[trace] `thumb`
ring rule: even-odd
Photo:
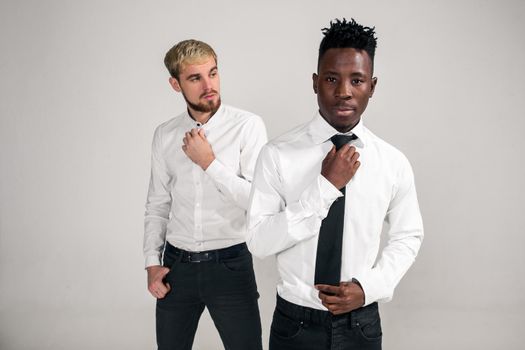
[[[331,158],[335,156],[336,152],[336,148],[334,144],[331,149],[327,155],[327,157]]]
[[[200,136],[205,139],[206,137],[205,130],[202,128],[200,128],[198,132],[199,136]]]

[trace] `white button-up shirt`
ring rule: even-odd
[[[313,120],[270,142],[261,150],[253,182],[248,220],[248,246],[253,254],[261,258],[275,254],[280,278],[277,288],[278,294],[286,300],[299,305],[325,310],[314,287],[315,264],[319,231],[321,224],[334,200],[344,195],[320,174],[322,161],[333,145],[329,137],[339,133],[318,114]],[[412,169],[406,157],[398,150],[376,136],[364,126],[361,120],[351,131],[359,138],[351,142],[360,154],[361,165],[346,187],[341,280],[346,281],[356,278],[361,284],[365,294],[365,305],[378,301],[387,301],[391,299],[394,288],[415,259],[423,238],[423,227],[417,199]],[[388,242],[379,255],[380,238],[384,222],[388,225]]]
[[[267,140],[266,130],[262,120],[258,115],[228,106],[222,105],[204,126],[191,118],[187,111],[157,127],[154,135],[152,147],[151,176],[146,206],[145,221],[144,250],[146,266],[159,265],[165,241],[179,248],[190,251],[201,251],[224,248],[236,244],[244,242],[246,237],[246,213],[255,163],[260,150]],[[182,149],[184,134],[194,128],[203,128],[216,158],[205,171],[186,156]]]

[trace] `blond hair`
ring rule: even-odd
[[[164,63],[170,74],[173,78],[179,79],[180,72],[181,72],[185,65],[203,63],[208,58],[212,57],[217,63],[217,56],[213,49],[207,44],[201,41],[191,39],[189,40],[185,40],[180,42],[171,48],[166,54],[164,59]]]

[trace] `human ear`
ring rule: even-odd
[[[372,79],[370,91],[369,98],[373,98],[372,97],[375,91],[375,89],[377,82],[377,77],[373,77]]]
[[[318,82],[319,76],[315,73],[313,73],[312,76],[313,89],[315,94],[319,93],[318,92]]]
[[[181,92],[181,88],[179,82],[176,78],[172,77],[170,77],[169,80],[169,82],[173,89],[178,92]]]

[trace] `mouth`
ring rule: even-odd
[[[218,94],[214,91],[208,93],[206,93],[202,95],[201,94],[201,98],[204,98],[206,100],[210,100],[214,99],[217,95]]]
[[[339,105],[334,108],[336,113],[342,115],[347,115],[351,114],[355,112],[357,108],[355,106],[349,105]]]

